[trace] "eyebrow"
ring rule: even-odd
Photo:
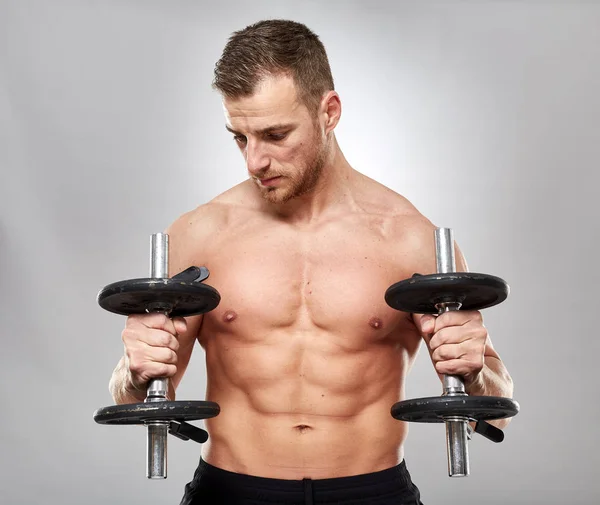
[[[295,124],[287,123],[283,123],[281,124],[276,124],[260,130],[258,130],[254,133],[262,134],[262,135],[274,132],[275,131],[286,130],[292,128]],[[235,135],[239,135],[239,132],[231,128],[227,125],[225,125],[226,130]]]

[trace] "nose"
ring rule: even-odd
[[[257,177],[265,173],[269,167],[270,161],[265,149],[265,146],[259,141],[248,139],[245,155],[248,173],[252,176]]]

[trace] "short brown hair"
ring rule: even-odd
[[[234,99],[252,95],[260,81],[270,75],[284,74],[292,77],[296,86],[299,100],[311,110],[316,110],[324,93],[335,88],[329,63],[325,49],[318,36],[301,23],[287,20],[263,20],[232,34],[227,43],[219,60],[215,65],[213,87],[226,97]]]

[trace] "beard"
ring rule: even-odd
[[[311,153],[310,157],[304,162],[296,174],[288,175],[284,175],[286,182],[285,187],[260,187],[262,197],[270,203],[285,203],[295,198],[305,195],[315,188],[320,178],[327,159],[327,151],[325,143],[316,134],[312,142],[314,149]]]

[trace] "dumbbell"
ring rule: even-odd
[[[168,277],[168,234],[158,233],[151,236],[151,254],[150,277],[126,280],[107,285],[98,293],[97,300],[102,309],[121,315],[143,314],[153,312],[163,313],[169,317],[183,317],[206,313],[216,308],[220,301],[220,296],[216,289],[202,282],[210,276],[206,267],[190,267],[172,278]],[[116,405],[100,408],[94,412],[94,420],[100,424],[128,425],[137,424],[147,426],[147,477],[151,479],[167,479],[167,439],[169,433],[183,440],[192,440],[203,444],[208,438],[208,433],[186,421],[213,418],[221,412],[217,403],[206,401],[169,401],[167,397],[169,388],[168,378],[159,378],[149,381],[147,388],[147,396],[143,403]]]
[[[445,312],[457,310],[480,310],[503,302],[509,294],[509,286],[503,279],[491,275],[455,271],[454,241],[452,229],[438,227],[435,231],[435,242],[437,273],[428,275],[415,274],[412,278],[401,281],[389,287],[385,294],[386,303],[394,309],[412,313],[440,315]],[[477,422],[475,431],[496,442],[504,440],[503,432],[485,421],[516,416],[520,408],[517,402],[509,398],[485,396],[470,396],[466,394],[463,377],[454,375],[443,375],[443,396],[407,400],[396,403],[390,411],[395,419],[412,422],[445,423],[448,460],[448,472],[450,477],[468,476],[470,471],[467,443],[470,437],[470,422]]]

